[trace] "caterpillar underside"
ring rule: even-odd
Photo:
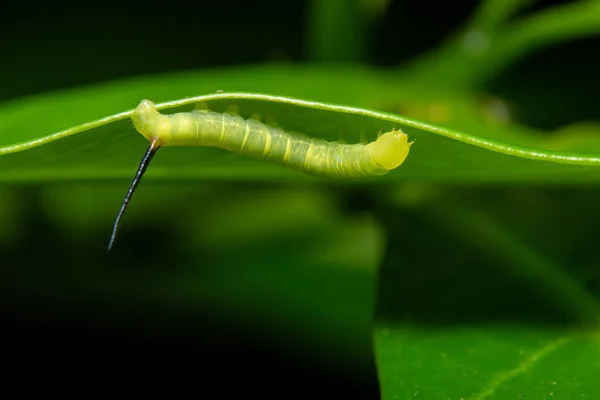
[[[366,144],[345,144],[310,138],[302,135],[266,125],[254,119],[244,119],[240,116],[206,110],[195,110],[191,112],[165,115],[159,113],[152,102],[144,99],[136,109],[132,117],[137,130],[150,141],[157,140],[161,146],[214,146],[255,158],[265,160],[318,176],[336,178],[346,178],[385,174],[402,163],[408,154],[410,145],[407,141],[407,137],[400,129],[382,134],[376,141]]]
[[[109,252],[115,242],[120,222],[135,191],[153,157],[161,146],[215,146],[241,154],[283,165],[318,176],[336,178],[346,178],[385,174],[400,165],[407,157],[411,143],[407,142],[407,137],[401,130],[393,130],[380,136],[373,142],[366,144],[344,144],[309,138],[302,135],[266,125],[258,121],[226,113],[218,113],[206,110],[168,115],[160,114],[151,101],[143,100],[133,112],[132,119],[137,130],[151,142],[140,164],[115,220],[108,247]]]

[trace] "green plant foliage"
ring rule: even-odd
[[[374,141],[377,132],[387,132],[395,126],[409,127],[404,130],[416,144],[410,155],[410,161],[392,173],[391,177],[436,180],[476,181],[481,180],[541,180],[558,182],[575,179],[596,180],[600,175],[600,153],[568,152],[545,150],[546,140],[538,139],[541,145],[533,148],[537,138],[524,132],[514,141],[531,143],[530,147],[472,135],[396,115],[362,109],[252,93],[226,93],[183,99],[159,105],[160,109],[180,109],[198,103],[207,103],[215,110],[224,111],[233,104],[245,118],[257,114],[272,118],[287,129],[331,140],[345,136],[357,142],[361,134]],[[54,174],[58,179],[103,177],[103,170],[110,177],[126,176],[126,166],[131,157],[127,151],[138,138],[128,119],[132,111],[126,111],[90,122],[47,136],[0,149],[6,155],[1,159],[7,164],[5,180],[40,178],[39,169],[44,166],[47,179]],[[262,164],[213,149],[174,148],[153,167],[165,178],[183,178],[216,176],[235,178],[286,177],[295,175],[275,166]],[[578,167],[562,165],[574,163]],[[592,146],[600,147],[600,141]],[[14,136],[9,132],[6,137]]]
[[[600,280],[600,274],[584,265],[566,267],[555,260],[567,259],[570,251],[586,252],[586,244],[560,243],[571,232],[585,232],[588,228],[579,221],[569,221],[560,209],[562,201],[556,198],[546,205],[553,209],[560,228],[549,226],[549,231],[542,235],[553,247],[551,259],[523,239],[517,225],[534,225],[536,211],[526,223],[517,223],[518,214],[502,223],[492,216],[501,201],[508,209],[525,204],[522,190],[493,190],[482,196],[468,190],[457,196],[441,190],[433,191],[418,186],[399,190],[381,211],[386,218],[386,232],[391,241],[403,246],[389,246],[380,272],[378,316],[375,331],[375,343],[383,397],[496,399],[517,398],[544,398],[600,395],[600,387],[594,377],[600,370],[598,323],[600,319],[600,303],[591,290]],[[424,252],[423,241],[430,243],[437,251]],[[590,197],[598,198],[595,190]],[[530,212],[522,209],[517,214]]]
[[[345,1],[311,2],[310,27],[305,37],[312,64],[272,63],[140,76],[14,99],[0,104],[0,254],[7,284],[0,292],[6,304],[29,304],[36,309],[80,307],[84,315],[145,313],[147,320],[175,330],[181,313],[204,322],[213,320],[244,336],[255,337],[279,351],[360,380],[374,378],[376,365],[382,399],[600,399],[600,277],[598,239],[600,191],[600,119],[590,118],[545,130],[528,125],[509,100],[490,93],[485,86],[526,56],[546,47],[600,34],[600,1],[584,0],[536,8],[532,0],[484,0],[463,27],[448,33],[441,44],[401,67],[386,70],[359,64],[370,50],[366,32],[394,2],[380,1]],[[131,110],[143,99],[153,100],[164,113],[191,110],[199,101],[220,112],[235,106],[241,116],[261,115],[263,121],[314,137],[355,143],[394,128],[402,128],[415,142],[404,165],[385,176],[345,181],[320,179],[212,147],[162,148],[153,161],[127,213],[113,254],[105,252],[112,221],[147,144],[130,123]],[[565,105],[551,103],[520,80],[522,98],[550,116]],[[592,106],[597,94],[586,92],[583,102]],[[560,91],[560,76],[546,93]],[[590,88],[599,76],[587,76]]]

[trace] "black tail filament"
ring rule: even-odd
[[[150,145],[141,161],[137,171],[115,220],[107,251],[110,252],[115,242],[120,222],[129,203],[151,160],[161,146],[156,139],[150,143]]]

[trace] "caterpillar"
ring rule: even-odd
[[[245,119],[237,115],[197,109],[191,112],[178,113],[167,115],[159,113],[151,101],[143,100],[132,113],[132,121],[137,131],[149,140],[150,144],[140,164],[115,220],[107,251],[110,251],[115,241],[119,224],[135,190],[153,157],[161,146],[214,146],[258,159],[262,159],[313,175],[328,178],[351,178],[385,174],[401,165],[408,155],[409,149],[413,142],[408,142],[408,137],[399,129],[381,134],[375,141],[365,144],[345,144],[306,137],[300,134],[269,126],[254,119]]]

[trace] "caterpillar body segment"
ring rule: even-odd
[[[408,154],[410,146],[407,136],[400,130],[395,130],[382,134],[376,141],[366,144],[345,144],[310,138],[297,133],[266,125],[254,119],[244,119],[237,115],[206,110],[195,110],[191,112],[165,115],[159,113],[152,102],[144,99],[135,110],[132,117],[136,129],[151,142],[156,140],[161,146],[214,146],[258,159],[263,159],[314,175],[331,178],[350,178],[385,174],[402,164]]]
[[[204,104],[198,106],[191,112],[166,115],[160,114],[150,100],[143,100],[133,112],[132,120],[136,129],[149,140],[150,145],[143,158],[122,204],[114,224],[108,247],[109,252],[115,241],[120,222],[140,180],[154,155],[161,146],[215,146],[243,155],[265,160],[318,176],[332,178],[350,178],[385,174],[401,165],[407,157],[412,143],[401,130],[393,130],[379,135],[372,143],[346,144],[315,139],[264,124],[256,117],[245,119],[232,113],[219,113],[206,109]]]

